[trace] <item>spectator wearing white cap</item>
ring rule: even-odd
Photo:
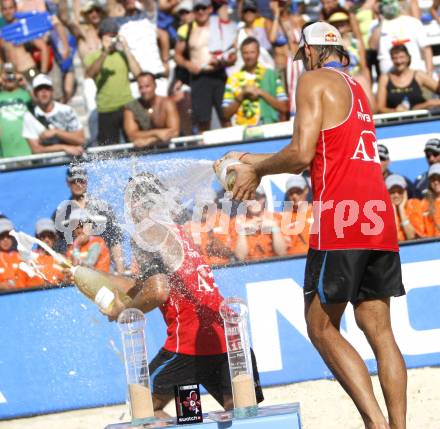
[[[391,174],[385,181],[386,186],[390,195],[395,214],[395,217],[398,239],[400,241],[410,240],[418,238],[422,238],[426,236],[422,208],[420,200],[416,199],[408,199],[407,186],[405,178],[397,174]]]
[[[84,131],[80,123],[78,116],[71,106],[54,101],[53,94],[53,84],[51,79],[47,75],[39,74],[34,79],[32,83],[34,96],[36,104],[33,113],[29,112],[25,113],[22,134],[27,141],[31,148],[33,153],[45,153],[63,151],[72,156],[78,156],[82,154],[85,141]]]
[[[431,166],[428,172],[428,179],[429,185],[425,200],[422,200],[422,208],[424,216],[426,235],[429,237],[440,237],[440,163],[436,163]]]
[[[383,144],[378,144],[378,150],[381,166],[382,173],[385,180],[389,175],[394,174],[389,168],[391,162],[388,148]],[[417,191],[413,182],[407,177],[402,175],[406,181],[407,187],[408,198],[421,198],[421,195]]]
[[[24,287],[19,275],[19,269],[18,267],[21,260],[19,253],[16,250],[16,243],[14,238],[9,234],[14,228],[13,222],[6,218],[0,218],[0,290],[9,290]]]
[[[46,250],[39,246],[35,252],[35,255],[33,261],[36,263],[35,267],[42,276],[37,274],[32,276],[28,273],[20,270],[20,277],[25,288],[38,287],[46,285],[57,285],[63,282],[65,278],[63,267],[58,264],[55,260]],[[57,232],[53,220],[48,218],[41,218],[36,222],[35,229],[35,236],[51,248],[54,248]]]
[[[286,183],[285,200],[281,220],[281,231],[284,236],[286,241],[288,254],[303,254],[307,253],[309,246],[309,238],[311,225],[313,221],[312,205],[308,203],[307,198],[309,190],[307,180],[301,175],[290,175]]]
[[[255,200],[246,201],[244,206],[246,210],[245,214],[239,211],[236,217],[231,220],[230,228],[235,236],[235,244],[230,244],[234,251],[235,256],[239,261],[252,260],[259,260],[277,256],[285,256],[287,253],[287,247],[285,239],[281,231],[280,224],[280,215],[266,210],[266,195],[264,190],[261,186],[257,189]]]
[[[94,218],[86,211],[82,209],[72,210],[70,217],[66,222],[72,230],[74,239],[73,244],[68,247],[66,255],[74,265],[82,265],[94,268],[106,272],[110,272],[110,251],[102,238],[98,236],[93,235],[93,228]]]
[[[429,167],[437,163],[440,163],[440,138],[431,138],[426,142],[424,150],[427,162]],[[428,171],[418,175],[415,181],[415,186],[418,192],[423,196],[425,196],[428,190]]]

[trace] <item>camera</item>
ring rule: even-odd
[[[119,36],[116,36],[111,38],[111,45],[113,49],[117,49],[118,45],[120,41],[120,40]]]

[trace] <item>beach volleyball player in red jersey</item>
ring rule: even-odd
[[[300,78],[296,95],[297,111],[292,142],[276,154],[259,155],[233,152],[225,156],[241,160],[245,164],[229,167],[237,173],[233,190],[234,198],[241,200],[252,199],[262,177],[269,174],[288,173],[299,173],[310,166],[314,201],[314,221],[310,237],[310,249],[307,256],[304,291],[306,320],[310,339],[334,375],[353,400],[367,429],[404,429],[406,425],[406,367],[392,331],[390,320],[390,297],[404,295],[393,208],[382,177],[372,114],[365,95],[359,84],[343,71],[350,59],[343,47],[340,33],[332,26],[323,22],[316,22],[303,27],[299,50],[295,58],[303,61],[306,71]],[[378,373],[388,412],[388,420],[383,414],[374,395],[371,380],[366,366],[358,353],[340,333],[340,320],[348,302],[353,304],[357,324],[364,333],[377,359]]]
[[[131,178],[125,191],[125,216],[127,223],[133,227],[130,231],[132,254],[138,267],[135,279],[118,276],[117,281],[133,300],[128,306],[147,312],[159,307],[167,327],[167,337],[164,345],[150,363],[149,368],[154,410],[157,417],[168,417],[163,409],[174,397],[174,385],[200,383],[226,409],[233,408],[231,383],[223,321],[219,313],[219,307],[223,300],[210,267],[200,254],[179,223],[182,207],[175,199],[175,195],[164,186],[155,175],[144,171]],[[251,350],[257,402],[261,402],[263,398],[255,356]],[[114,321],[125,308],[119,297],[106,314]]]

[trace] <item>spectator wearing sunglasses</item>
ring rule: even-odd
[[[70,218],[71,214],[74,210],[81,209],[85,210],[90,216],[100,220],[100,222],[96,229],[104,240],[106,244],[110,249],[111,257],[116,272],[121,273],[125,271],[122,245],[123,235],[121,230],[117,223],[115,215],[111,206],[105,201],[94,198],[87,193],[88,183],[88,176],[86,168],[79,164],[72,164],[67,171],[67,186],[69,187],[71,194],[68,200],[63,201],[52,215],[58,232],[58,237],[56,245],[56,250],[62,253],[66,252],[67,245],[73,241],[71,224],[66,223]]]
[[[424,151],[428,165],[429,167],[437,163],[440,163],[440,138],[431,138],[426,142]],[[418,176],[415,182],[415,186],[417,190],[422,196],[426,196],[428,189],[428,170]]]

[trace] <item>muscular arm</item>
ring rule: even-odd
[[[310,163],[314,156],[317,142],[322,125],[322,90],[317,84],[315,77],[309,74],[305,74],[300,78],[296,95],[297,113],[295,120],[293,136],[290,144],[274,155],[255,164],[255,170],[259,178],[269,174],[276,174],[285,172],[298,173],[302,172]]]
[[[180,127],[180,121],[175,103],[171,100],[166,100],[165,112],[166,116],[166,123],[164,128],[159,128],[147,130],[140,130],[138,125],[134,118],[133,113],[127,109],[124,110],[124,129],[129,139],[134,143],[136,147],[145,147],[152,144],[163,141],[167,141],[179,135]]]
[[[138,293],[135,295],[130,304],[130,308],[137,308],[145,313],[146,313],[163,304],[168,300],[170,290],[167,276],[163,274],[156,274],[144,280],[137,280],[135,287],[140,289]]]
[[[235,199],[242,200],[249,200],[253,198],[255,190],[263,176],[271,174],[290,173],[300,173],[309,165],[314,156],[319,133],[322,128],[323,112],[322,100],[323,94],[323,85],[321,81],[321,75],[317,75],[315,71],[301,75],[296,95],[297,113],[295,120],[293,137],[290,143],[280,151],[269,157],[265,157],[260,161],[251,166],[245,165],[232,166],[229,170],[236,170],[237,178],[232,192]]]

